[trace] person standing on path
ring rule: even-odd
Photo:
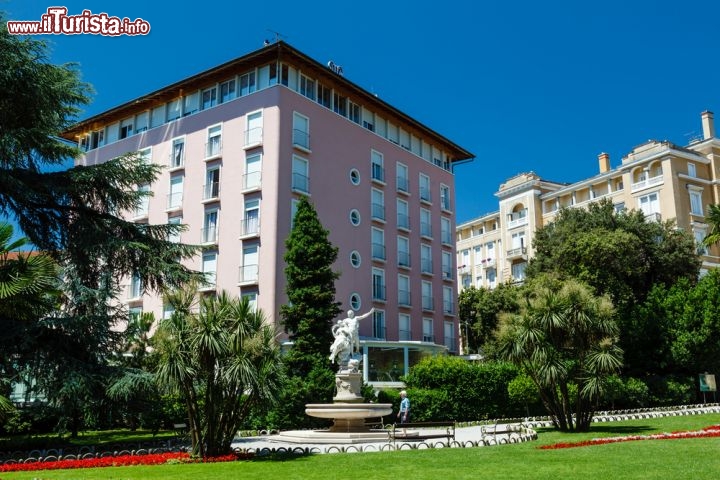
[[[400,393],[401,400],[398,415],[401,424],[409,423],[410,401],[405,390],[402,390]]]

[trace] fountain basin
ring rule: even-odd
[[[310,416],[319,418],[338,419],[360,419],[380,417],[392,413],[392,404],[362,403],[347,403],[338,402],[330,404],[306,404],[305,413]]]

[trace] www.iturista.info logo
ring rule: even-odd
[[[46,14],[42,14],[40,21],[7,21],[7,29],[10,34],[17,35],[62,34],[89,34],[113,36],[128,35],[147,35],[150,31],[150,23],[140,18],[133,20],[111,16],[105,13],[94,14],[89,10],[84,10],[78,15],[68,15],[67,7],[49,7]]]

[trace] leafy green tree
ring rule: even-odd
[[[618,329],[614,319],[613,305],[608,298],[594,296],[590,288],[575,280],[559,281],[542,277],[527,285],[528,293],[519,313],[503,316],[499,339],[499,353],[501,357],[518,365],[537,385],[541,400],[557,428],[564,431],[587,431],[606,378],[619,370],[622,365],[622,352],[616,343]]]
[[[158,356],[156,375],[160,385],[182,395],[186,403],[193,453],[205,457],[230,453],[232,441],[252,408],[258,404],[275,402],[282,380],[282,370],[280,366],[280,354],[275,331],[267,322],[262,312],[253,310],[247,298],[231,298],[225,291],[216,296],[207,296],[196,299],[196,289],[189,287],[168,295],[168,301],[175,309],[170,318],[161,321],[152,341]]]
[[[478,288],[471,286],[460,293],[458,301],[458,310],[460,321],[460,328],[464,328],[467,323],[467,340],[468,352],[478,352],[482,350],[487,353],[493,350],[492,345],[495,331],[498,325],[499,315],[503,312],[516,312],[519,308],[517,296],[519,290],[515,285],[501,284],[494,289]]]

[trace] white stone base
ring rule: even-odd
[[[369,443],[389,442],[389,436],[388,431],[382,430],[371,430],[363,432],[335,432],[327,430],[296,430],[294,431],[284,431],[279,434],[268,437],[267,440],[272,441],[302,444],[346,444]]]

